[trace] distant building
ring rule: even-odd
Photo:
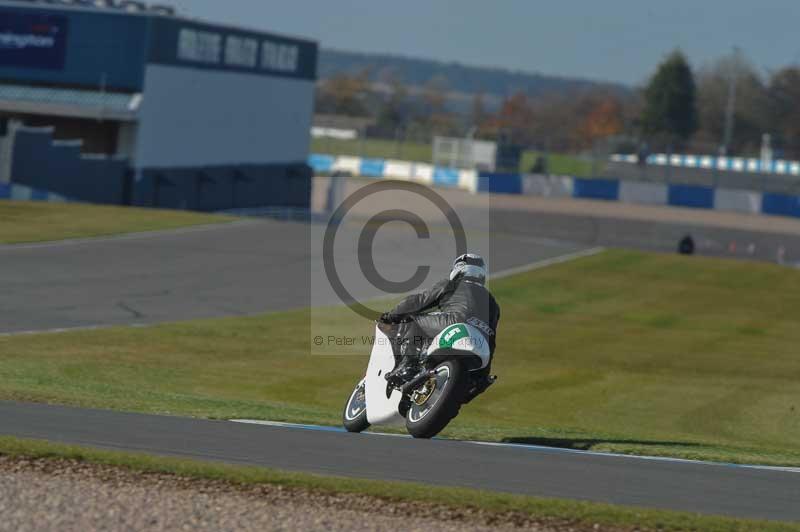
[[[132,3],[125,9],[62,6],[49,3],[0,1],[0,118],[26,127],[12,129],[14,160],[5,178],[79,200],[206,210],[269,205],[308,206],[310,175],[307,166],[317,64],[317,43],[304,40],[175,17],[167,7],[152,12]],[[120,167],[125,175],[117,180]]]

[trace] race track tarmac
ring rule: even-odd
[[[493,445],[444,440],[416,440],[404,437],[365,434],[357,435],[337,431],[254,425],[51,406],[0,402],[0,434],[91,446],[106,449],[132,451],[349,477],[420,482],[438,485],[467,487],[544,497],[562,498],[751,518],[800,521],[800,472],[678,461],[602,455],[536,447]]]
[[[263,312],[341,304],[324,277],[321,240],[325,225],[258,220],[183,230],[78,241],[0,247],[0,334],[5,333],[102,326],[146,324],[202,318],[249,315]],[[429,239],[419,240],[408,227],[384,227],[373,248],[376,265],[383,276],[400,280],[410,278],[421,259],[433,266],[426,284],[431,284],[448,273],[455,250],[451,233],[434,231]],[[589,246],[532,237],[479,234],[469,239],[488,256],[495,272],[578,251]],[[339,269],[355,297],[367,298],[385,295],[364,280],[359,267],[355,242],[362,226],[343,226],[337,239],[344,244],[335,257]]]
[[[602,455],[532,447],[486,445],[445,440],[423,441],[379,435],[352,435],[340,432],[154,416],[41,405],[0,403],[0,434],[119,449],[362,478],[411,481],[555,497],[754,518],[800,520],[800,472]],[[0,247],[0,334],[82,327],[147,324],[209,317],[232,316],[340,303],[335,294],[320,287],[325,284],[321,242],[324,226],[261,220],[252,220],[210,227],[94,240]],[[546,228],[548,234],[533,234],[535,227],[525,216],[506,225],[517,232],[502,233],[503,225],[493,220],[496,231],[477,235],[470,247],[488,256],[495,273],[584,251],[605,241],[599,238],[576,238],[582,245],[546,238],[556,233],[581,236],[571,229],[574,218],[558,216],[535,225]],[[455,250],[436,237],[421,241],[406,227],[384,227],[373,249],[376,266],[387,278],[406,279],[423,256],[432,267],[428,282],[445,275]],[[354,244],[360,228],[343,226],[337,265],[358,298],[376,297],[382,293],[358,280],[360,256]],[[620,222],[614,232],[618,236],[638,231],[632,224]]]

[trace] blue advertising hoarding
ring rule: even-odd
[[[96,89],[102,87],[109,90],[138,91],[142,88],[146,53],[147,18],[142,16],[129,16],[124,11],[60,8],[44,4],[33,4],[29,7],[3,6],[0,10],[0,79],[7,82],[76,86]]]
[[[68,21],[66,17],[59,15],[44,13],[30,13],[10,11],[0,11],[0,66],[7,67],[22,67],[58,70],[63,69],[65,62],[68,27]]]
[[[3,6],[0,10],[0,80],[21,83],[65,84],[75,86],[121,91],[139,91],[143,89],[145,68],[147,63],[313,80],[317,78],[317,44],[307,40],[170,17],[129,13],[119,10],[58,7],[42,3],[29,6]]]

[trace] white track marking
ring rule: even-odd
[[[6,332],[4,333],[0,332],[0,338],[6,337],[55,334],[60,334],[81,331],[90,331],[107,329],[115,327],[144,328],[152,327],[163,323],[156,323],[148,324],[142,323],[123,323],[119,324],[104,324],[59,328]],[[188,320],[176,321],[170,323],[181,323]]]
[[[225,229],[247,225],[252,225],[265,222],[262,220],[245,219],[245,220],[225,221],[180,228],[138,232],[83,238],[66,239],[43,242],[12,244],[0,244],[0,252],[11,251],[52,248],[121,241],[136,240],[194,233]]]
[[[593,256],[603,252],[606,249],[602,247],[595,247],[575,252],[557,256],[516,267],[503,270],[489,275],[489,279],[497,279],[513,275],[541,269],[555,265],[561,264],[582,258]]]
[[[526,272],[533,271],[587,257],[599,254],[605,250],[605,248],[599,247],[592,248],[553,257],[529,263],[519,266],[499,271],[488,276],[490,280],[498,279]],[[385,301],[390,296],[384,295],[371,296],[361,300],[362,303],[379,302]],[[335,306],[335,302],[323,306]]]
[[[297,424],[281,422],[241,419],[231,419],[230,422],[246,424],[268,426],[284,428],[289,428],[320,431],[333,432],[347,432],[343,427],[336,427],[312,425]]]
[[[548,452],[553,452],[574,454],[591,456],[625,458],[630,458],[640,460],[707,465],[778,471],[796,473],[800,473],[800,468],[790,467],[758,465],[707,461],[669,457],[640,455],[572,449],[543,446],[539,445],[510,443],[490,442],[470,441],[469,443],[485,446],[520,448]]]
[[[348,432],[343,427],[314,425],[308,424],[300,424],[292,423],[261,420],[239,419],[231,419],[227,421],[236,423],[294,429],[329,432]],[[362,434],[380,436],[406,438],[412,438],[407,434],[387,433],[371,431],[366,431]]]
[[[260,223],[256,221],[246,221],[208,225],[180,230],[171,230],[123,235],[112,237],[102,237],[79,240],[68,240],[37,244],[0,245],[0,252],[5,250],[32,249],[73,245],[101,242],[138,239],[151,237],[232,227],[248,223]],[[501,271],[490,275],[490,279],[496,279],[543,268],[598,254],[606,250],[600,246],[580,251],[557,256]],[[57,334],[78,331],[96,330],[114,327],[148,327],[162,324],[179,323],[189,320],[174,320],[147,324],[133,323],[101,324],[84,326],[18,331],[0,333],[0,338],[7,337],[41,334]],[[363,302],[382,301],[386,299],[385,295],[366,298]],[[254,312],[243,316],[259,315],[263,312]]]
[[[800,473],[800,468],[743,464],[738,464],[665,457],[602,452],[524,444],[474,441],[466,440],[445,440],[468,444],[495,447],[522,449],[544,452],[577,454],[578,455],[627,459],[691,464],[722,467],[728,467],[775,471],[794,473]],[[230,422],[276,427],[329,432],[347,432],[343,427],[337,427],[258,420],[236,419],[231,419]],[[364,432],[369,435],[408,438],[412,438],[407,435],[376,432]]]

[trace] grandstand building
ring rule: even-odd
[[[306,40],[196,21],[175,16],[170,9],[145,10],[142,4],[128,2],[126,9],[68,6],[42,2],[0,1],[0,116],[7,125],[1,153],[13,154],[13,161],[0,162],[0,179],[86,201],[208,210],[267,205],[308,206],[311,173],[307,165],[317,63],[317,44]]]

